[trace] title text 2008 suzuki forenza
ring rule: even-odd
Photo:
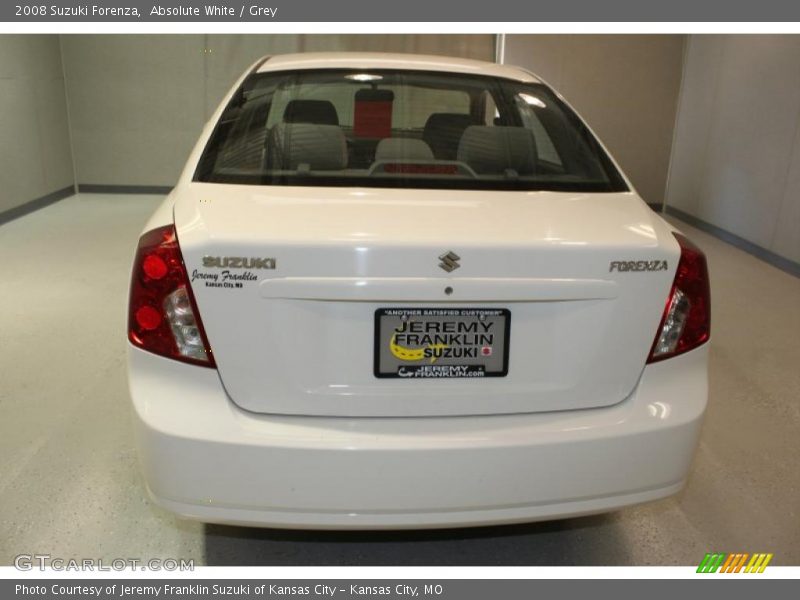
[[[545,519],[605,511],[674,494],[686,479],[706,403],[710,296],[704,254],[648,208],[592,133],[558,94],[528,71],[508,66],[436,57],[380,54],[305,54],[263,59],[242,76],[206,127],[176,187],[146,225],[134,260],[129,307],[129,378],[141,456],[149,492],[159,504],[183,516],[214,522],[301,528],[409,528],[476,525]]]

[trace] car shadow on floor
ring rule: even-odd
[[[330,566],[412,566],[447,565],[451,566],[562,565],[624,565],[630,563],[627,545],[616,515],[609,514],[539,523],[463,529],[382,532],[329,532],[264,529],[211,525],[205,526],[205,558],[208,565],[228,566],[239,565]]]

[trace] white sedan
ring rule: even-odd
[[[301,54],[261,59],[240,78],[206,126],[178,183],[144,229],[134,261],[129,301],[128,368],[139,448],[148,490],[157,504],[186,517],[211,522],[274,527],[346,529],[452,527],[551,519],[607,511],[676,494],[686,480],[707,401],[709,286],[704,254],[647,206],[594,135],[562,98],[538,78],[522,68],[441,57],[381,54]]]

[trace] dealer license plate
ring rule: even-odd
[[[510,326],[510,311],[506,309],[472,308],[380,308],[375,313],[374,375],[381,378],[465,378],[506,376],[508,372],[508,345]]]

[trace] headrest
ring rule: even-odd
[[[455,159],[460,138],[464,130],[473,123],[472,115],[456,113],[433,113],[428,118],[425,124],[422,138],[432,149],[436,158],[448,160]]]
[[[288,102],[284,111],[283,117],[283,121],[289,123],[308,123],[326,125],[339,125],[338,115],[332,102],[325,100],[296,99]]]
[[[382,89],[363,88],[356,91],[355,96],[355,102],[393,102],[394,98],[394,93],[392,90]]]
[[[472,118],[470,114],[452,113],[433,113],[428,118],[424,127],[425,131],[448,129],[458,129],[462,130],[469,126],[472,122]]]
[[[510,169],[521,175],[526,175],[534,172],[537,159],[536,145],[531,131],[523,127],[491,126],[470,126],[465,130],[458,147],[458,160],[467,163],[477,174],[503,174]]]
[[[296,170],[302,165],[306,165],[309,170],[344,170],[347,165],[347,149],[345,135],[338,126],[303,123],[278,123],[271,128],[267,140],[267,169]]]
[[[420,160],[429,161],[434,159],[433,153],[430,147],[422,140],[411,138],[385,138],[380,141],[376,147],[375,156],[375,161],[400,160]]]

